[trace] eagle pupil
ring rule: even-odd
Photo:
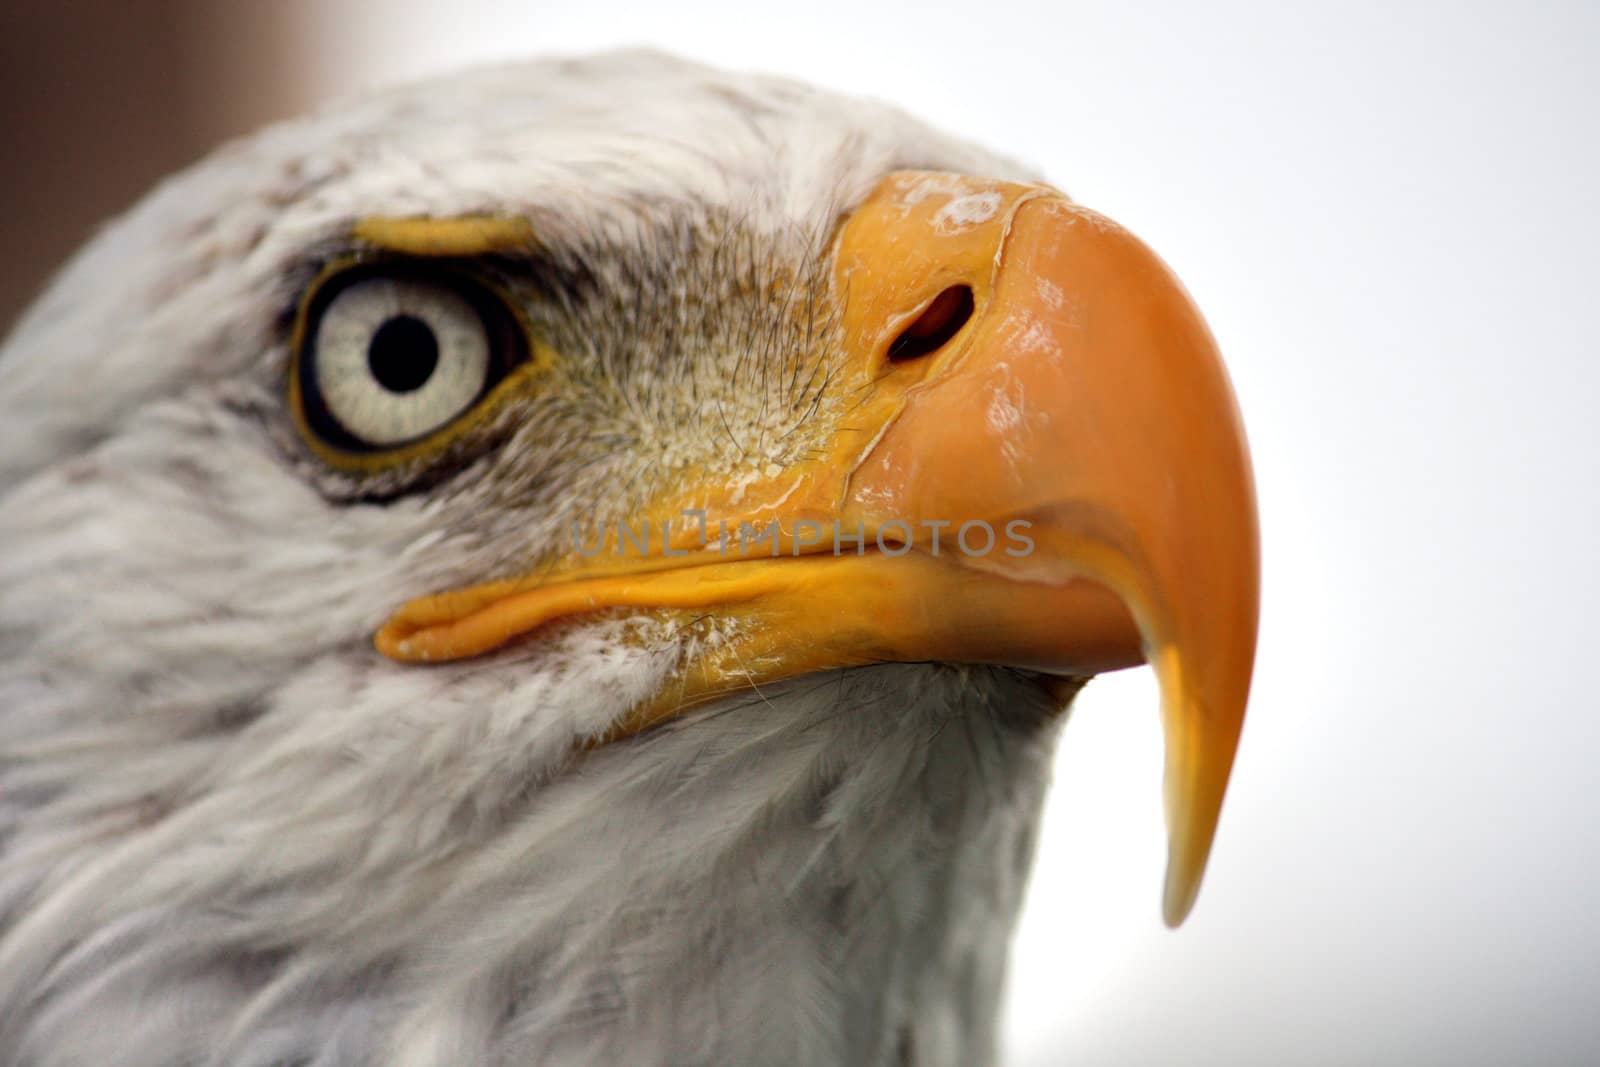
[[[398,315],[387,320],[374,332],[368,347],[368,366],[374,378],[387,390],[394,393],[409,393],[421,388],[431,377],[437,365],[439,353],[436,335],[428,324],[411,315]]]

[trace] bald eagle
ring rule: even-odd
[[[1069,699],[1093,673],[1150,662],[1162,682],[1171,852],[1164,915],[1175,925],[1194,903],[1241,725],[1256,637],[1257,553],[1252,482],[1233,396],[1206,326],[1166,267],[1128,232],[1006,161],[878,104],[642,53],[505,66],[384,93],[266,129],[165,182],[84,248],[14,328],[0,361],[0,1065],[978,1064],[994,1057],[996,1005],[1055,739]]]

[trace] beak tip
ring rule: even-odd
[[[1172,930],[1180,927],[1193,909],[1199,890],[1199,878],[1182,871],[1179,864],[1175,862],[1169,862],[1163,897],[1163,918],[1166,926]]]

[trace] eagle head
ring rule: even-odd
[[[17,325],[0,360],[0,1064],[975,1064],[993,1055],[995,1007],[1055,735],[1069,698],[1092,673],[1150,662],[1162,682],[1171,852],[1164,913],[1175,924],[1194,903],[1242,721],[1255,642],[1257,551],[1250,469],[1229,385],[1205,324],[1166,267],[1131,234],[1007,162],[876,104],[641,53],[507,66],[384,93],[264,130],[167,181],[87,245]]]

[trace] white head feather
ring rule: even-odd
[[[576,757],[709,635],[643,616],[571,622],[501,655],[425,671],[394,664],[371,651],[371,632],[402,601],[547,551],[565,521],[711,447],[648,405],[612,425],[614,448],[583,444],[579,419],[513,428],[521,466],[490,455],[420,491],[371,499],[317,466],[284,428],[285,314],[327,250],[362,216],[511,213],[533,218],[543,245],[589,249],[599,286],[649,285],[664,273],[650,256],[689,256],[705,280],[717,238],[682,239],[732,218],[752,263],[798,264],[886,171],[919,166],[1016,177],[1017,168],[878,105],[644,54],[500,68],[413,87],[271,128],[170,180],[86,247],[21,322],[0,356],[0,840],[0,1064],[437,1064],[486,1063],[975,1064],[993,1055],[993,1016],[1057,718],[1038,691],[1007,671],[907,665],[830,673],[720,702],[648,734]],[[585,354],[607,375],[648,392],[660,334],[620,321]],[[690,316],[712,297],[685,288],[651,294],[659,320]]]

